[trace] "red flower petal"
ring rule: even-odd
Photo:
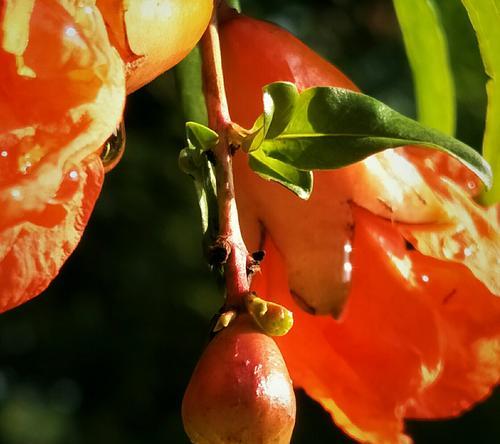
[[[295,384],[303,388],[329,411],[339,426],[358,440],[379,443],[407,442],[408,438],[403,433],[403,417],[442,417],[456,414],[488,395],[492,385],[498,382],[500,369],[500,303],[464,266],[438,261],[424,256],[416,251],[406,251],[404,241],[392,224],[358,208],[354,211],[355,233],[353,248],[353,282],[345,312],[340,320],[324,316],[312,316],[301,310],[290,296],[284,263],[271,238],[266,240],[266,257],[261,274],[254,281],[254,291],[295,311],[295,325],[290,333],[278,341]]]
[[[11,3],[0,5],[0,133],[0,312],[21,304],[45,289],[78,242],[102,184],[103,176],[102,163],[93,156],[116,128],[121,116],[125,98],[125,79],[122,61],[110,44],[99,12],[92,4],[45,0]]]
[[[87,161],[79,172],[77,187],[71,198],[63,203],[54,205],[48,208],[41,219],[38,214],[36,219],[19,224],[13,228],[0,233],[0,280],[2,284],[0,288],[0,313],[23,303],[40,293],[46,288],[58,273],[62,265],[78,244],[100,191],[104,176],[102,164],[99,158],[94,156]],[[53,226],[46,226],[48,221],[52,221]]]
[[[445,217],[436,223],[410,225],[399,224],[400,232],[410,240],[421,253],[440,259],[464,264],[480,281],[484,283],[493,294],[500,296],[500,229],[496,209],[486,210],[474,202],[465,190],[453,182],[442,178],[439,183],[435,180],[434,192],[439,199]]]

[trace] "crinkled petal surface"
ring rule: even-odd
[[[5,310],[21,303],[43,290],[57,273],[65,259],[76,246],[102,183],[102,167],[97,159],[89,160],[113,132],[121,118],[125,97],[125,79],[123,63],[115,49],[110,45],[102,18],[93,1],[5,0],[0,7],[0,140],[0,273],[2,277],[0,291],[0,309]]]
[[[21,223],[12,228],[0,233],[0,243],[4,246],[0,256],[0,279],[1,285],[0,312],[7,310],[23,303],[42,292],[50,283],[58,273],[60,268],[76,247],[82,235],[102,186],[104,172],[100,158],[93,156],[84,162],[80,170],[71,170],[78,174],[78,182],[71,198],[63,203],[51,206],[46,209],[43,220],[45,226],[41,226],[35,221]],[[52,221],[51,226],[47,226],[47,221]]]
[[[442,178],[439,188],[435,189],[441,203],[441,207],[446,214],[445,220],[430,224],[405,225],[400,224],[400,230],[416,247],[419,251],[429,256],[448,261],[452,261],[466,265],[478,279],[486,285],[494,295],[500,296],[500,232],[497,214],[494,210],[488,211],[476,204],[461,186]]]
[[[487,396],[500,377],[500,301],[462,265],[429,258],[414,250],[407,251],[404,240],[392,223],[377,217],[357,207],[354,212],[355,233],[353,247],[353,281],[347,305],[341,319],[307,314],[296,303],[289,293],[285,265],[281,255],[269,237],[265,242],[266,258],[260,275],[254,281],[253,290],[294,310],[295,324],[290,333],[278,340],[294,382],[328,410],[337,424],[359,441],[378,443],[404,443],[410,439],[403,434],[404,417],[437,418],[455,415]]]

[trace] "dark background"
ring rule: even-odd
[[[223,301],[202,259],[199,217],[192,182],[177,169],[177,153],[183,146],[183,120],[171,72],[129,97],[125,118],[128,137],[127,151],[121,163],[109,176],[81,244],[47,291],[27,304],[0,317],[0,444],[131,444],[188,443],[181,425],[180,410],[182,395],[193,368],[206,341],[209,319]],[[282,24],[338,66],[364,90],[406,114],[415,116],[412,82],[391,1],[341,0],[243,0],[244,11]],[[472,30],[459,0],[439,1],[449,35],[453,66],[456,74],[459,111],[458,137],[474,146],[481,146],[485,104],[484,77]],[[500,441],[500,398],[498,394],[461,418],[448,421],[410,422],[406,427],[417,443],[491,443]],[[331,422],[326,412],[298,391],[298,417],[293,443],[351,443]]]

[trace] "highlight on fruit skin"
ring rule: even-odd
[[[182,405],[182,416],[185,430],[193,444],[289,444],[295,421],[295,397],[291,381],[282,355],[273,339],[260,331],[248,314],[241,314],[215,336],[204,351],[194,371],[185,393]]]
[[[252,290],[294,311],[294,327],[287,335],[276,338],[296,387],[300,387],[328,411],[337,425],[357,441],[375,444],[411,443],[403,428],[405,418],[434,419],[455,417],[489,396],[500,381],[500,277],[497,271],[500,254],[499,208],[482,208],[473,199],[481,189],[477,177],[447,155],[412,147],[389,150],[343,169],[314,172],[314,189],[309,201],[301,200],[277,184],[263,180],[249,168],[246,153],[238,152],[233,161],[237,204],[243,237],[249,250],[263,248],[267,254],[252,282]],[[283,80],[297,84],[299,90],[315,86],[334,86],[357,89],[348,78],[288,32],[272,24],[239,15],[222,24],[220,31],[224,75],[230,113],[235,122],[249,129],[262,111],[262,86]]]
[[[118,50],[125,64],[127,83],[127,92],[131,93],[152,80],[182,60],[196,44],[201,37],[210,20],[213,7],[213,0],[97,0],[97,6],[103,15],[111,42]]]

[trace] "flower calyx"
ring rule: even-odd
[[[267,334],[271,336],[282,336],[288,333],[293,325],[293,313],[281,305],[273,302],[267,301],[259,297],[254,292],[250,292],[245,298],[245,305],[246,309],[253,319],[254,322]]]
[[[234,309],[229,309],[225,311],[224,311],[220,314],[219,314],[215,323],[215,325],[212,330],[212,333],[216,333],[228,327],[231,323],[231,322],[235,320],[238,315],[237,311]]]

